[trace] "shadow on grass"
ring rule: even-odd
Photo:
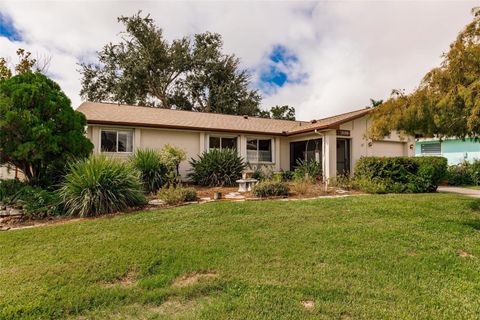
[[[480,212],[480,199],[476,199],[476,200],[470,202],[468,205],[469,208],[474,211]]]
[[[468,220],[462,223],[462,224],[473,229],[480,231],[480,220]]]

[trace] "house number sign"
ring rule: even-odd
[[[350,136],[350,130],[338,130],[337,129],[336,134],[339,136]]]

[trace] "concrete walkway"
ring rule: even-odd
[[[467,188],[450,186],[439,186],[437,190],[438,192],[453,193],[459,194],[472,197],[480,198],[480,190],[471,189]]]

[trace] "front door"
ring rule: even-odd
[[[336,149],[337,157],[337,174],[349,174],[350,170],[350,140],[348,139],[337,139],[337,151]]]

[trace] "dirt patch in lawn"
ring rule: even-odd
[[[461,249],[460,248],[457,252],[457,253],[459,257],[468,258],[475,258],[475,256]]]
[[[197,283],[202,280],[207,279],[217,278],[218,276],[219,275],[215,272],[209,271],[203,271],[199,272],[195,272],[186,274],[178,278],[173,282],[172,286],[175,287],[185,287],[196,284]]]
[[[116,287],[114,286],[129,287],[135,285],[137,281],[137,272],[133,270],[129,270],[126,274],[119,278],[109,282],[105,283],[106,288],[107,287]]]
[[[315,302],[312,300],[304,300],[300,301],[300,303],[306,310],[311,311],[315,308]]]

